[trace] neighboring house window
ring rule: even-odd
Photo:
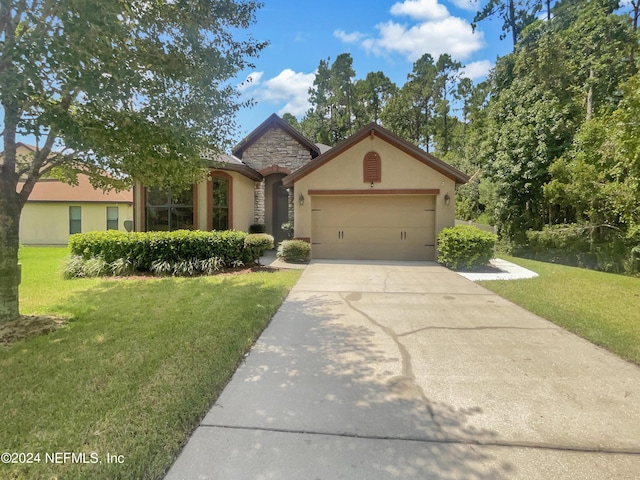
[[[211,181],[212,183],[212,230],[226,230],[231,228],[230,221],[229,207],[230,205],[230,178],[218,174],[213,176]]]
[[[69,206],[69,234],[82,233],[81,218],[81,206]]]
[[[146,231],[169,231],[183,229],[193,229],[194,224],[193,189],[189,189],[181,192],[173,192],[168,189],[146,188]]]
[[[107,230],[118,230],[119,226],[118,207],[107,207],[106,213],[107,219]]]
[[[363,181],[368,183],[371,182],[381,182],[381,159],[378,153],[371,151],[365,155],[363,162]]]

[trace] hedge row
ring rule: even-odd
[[[267,248],[272,248],[274,238],[263,234],[249,235],[240,231],[214,231],[210,232],[185,230],[169,232],[132,232],[128,233],[112,230],[75,234],[70,237],[69,244],[72,255],[81,257],[85,260],[100,258],[109,264],[126,258],[134,270],[143,271],[152,271],[152,265],[162,262],[169,264],[175,264],[186,261],[202,261],[213,259],[227,266],[232,266],[258,259]]]
[[[539,231],[528,230],[526,234],[528,244],[519,246],[513,249],[514,254],[538,260],[610,272],[619,273],[637,274],[640,269],[640,235],[635,236],[631,234],[623,236],[618,230],[577,224],[561,224],[546,227]]]

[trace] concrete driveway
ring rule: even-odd
[[[434,263],[336,262],[311,262],[246,360],[203,421],[168,474],[166,479],[549,479],[636,479],[640,477],[640,369],[532,314]]]

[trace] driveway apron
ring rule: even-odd
[[[370,262],[314,261],[308,267],[246,359],[190,439],[166,478],[177,479],[634,479],[640,478],[640,369],[432,262]]]

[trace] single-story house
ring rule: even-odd
[[[52,178],[44,178],[37,182],[22,211],[19,234],[21,243],[27,245],[67,245],[70,234],[112,229],[124,231],[133,229],[133,190],[104,192],[93,187],[86,175],[78,175],[78,185],[71,185]],[[23,143],[17,143],[17,157],[33,155],[37,148]],[[22,182],[18,183],[18,190],[22,189]]]
[[[455,206],[455,186],[469,181],[467,175],[406,141],[375,123],[370,124],[334,147],[312,143],[274,113],[234,148],[231,153],[210,159],[208,177],[188,191],[173,195],[170,191],[147,188],[137,183],[134,189],[135,230],[170,230],[182,228],[248,230],[251,224],[263,224],[278,243],[290,233],[282,224],[293,224],[293,236],[311,242],[313,258],[346,259],[433,260],[436,255],[436,238],[439,231],[454,224]]]

